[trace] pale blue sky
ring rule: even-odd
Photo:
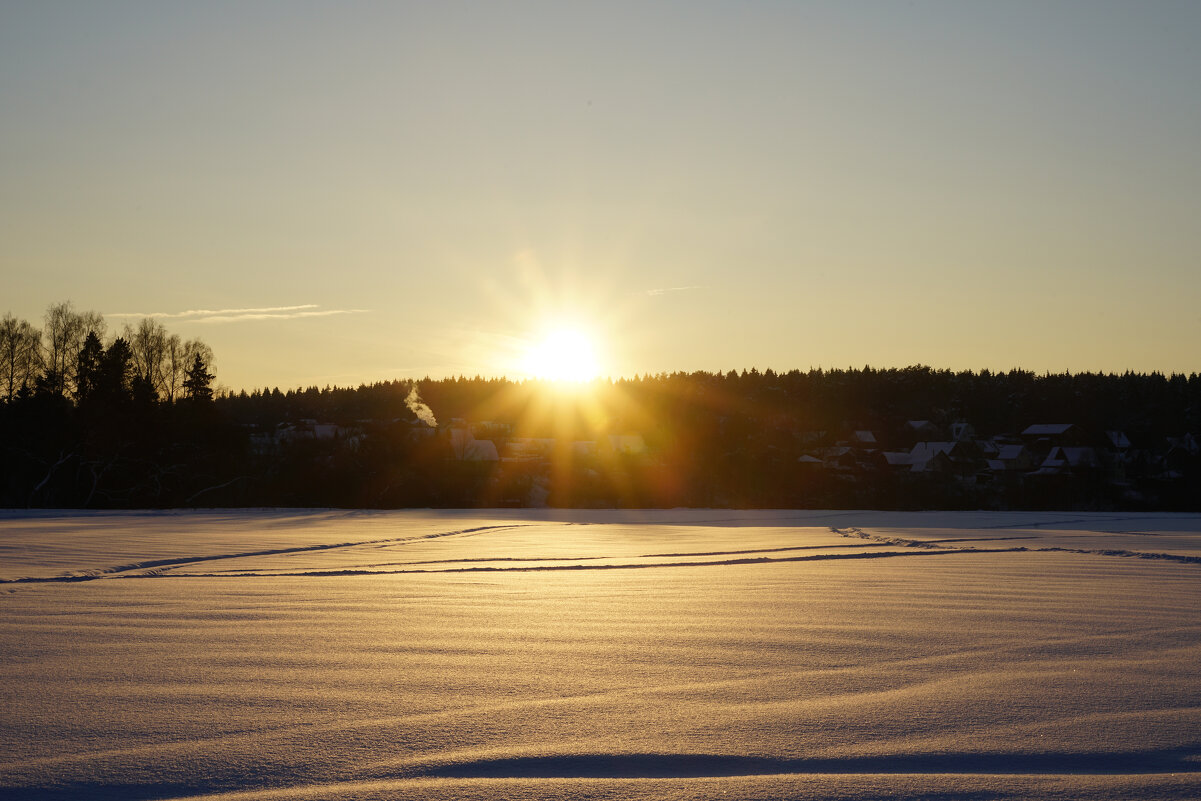
[[[174,332],[206,339],[216,350],[218,380],[230,386],[294,386],[458,373],[519,374],[521,346],[552,318],[575,318],[596,334],[607,372],[923,364],[949,368],[1196,371],[1201,363],[1201,2],[845,2],[618,3],[0,2],[0,308],[36,322],[48,304],[64,299],[107,314],[304,306],[305,316],[203,321],[204,314],[162,319]]]

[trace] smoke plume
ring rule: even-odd
[[[430,407],[421,400],[416,385],[414,385],[405,400],[406,406],[422,421],[431,427],[436,427],[437,423],[434,415]]]

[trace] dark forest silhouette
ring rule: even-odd
[[[660,507],[1201,509],[1201,375],[1047,374],[907,368],[662,374],[593,383],[573,390],[542,382],[479,377],[391,381],[356,387],[214,394],[211,351],[200,341],[182,342],[150,318],[105,342],[103,317],[62,304],[50,307],[42,332],[7,315],[0,327],[0,434],[0,505],[15,507],[305,506],[309,507],[510,506]]]

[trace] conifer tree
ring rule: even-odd
[[[183,386],[189,399],[200,402],[210,402],[213,397],[213,391],[210,385],[214,375],[209,372],[201,355],[196,353],[192,366],[188,369]]]
[[[90,331],[87,336],[77,358],[77,368],[75,384],[75,393],[77,401],[81,403],[86,403],[96,391],[101,380],[102,364],[104,349],[98,336],[95,331]]]

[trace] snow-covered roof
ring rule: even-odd
[[[514,437],[507,440],[508,451],[517,456],[532,456],[551,453],[556,441],[552,438],[540,438]]]
[[[1074,424],[1067,423],[1063,424],[1036,424],[1030,426],[1021,433],[1026,436],[1059,436],[1064,434],[1071,429],[1075,428]]]
[[[1179,449],[1191,454],[1195,454],[1201,449],[1195,437],[1191,433],[1187,433],[1180,437],[1168,437],[1169,450]]]
[[[467,461],[499,461],[499,456],[494,442],[490,440],[473,440],[464,451],[462,458]]]
[[[1013,461],[1022,458],[1025,452],[1025,446],[1011,444],[1009,445],[1003,445],[998,449],[997,459],[1005,461]]]
[[[610,448],[617,453],[638,454],[644,453],[647,449],[642,435],[638,434],[627,434],[625,435],[608,435],[608,441]]]
[[[911,472],[929,472],[944,469],[949,465],[950,461],[947,451],[939,450],[931,453],[927,458],[913,457]]]
[[[486,439],[476,440],[467,428],[451,428],[450,433],[451,447],[455,458],[465,461],[499,461],[499,456],[494,442]]]
[[[1069,463],[1062,447],[1053,447],[1040,465],[1040,469],[1056,469],[1068,466]]]
[[[931,458],[938,453],[945,453],[949,454],[954,448],[957,443],[951,442],[919,442],[914,445],[910,452],[913,462],[925,461]]]

